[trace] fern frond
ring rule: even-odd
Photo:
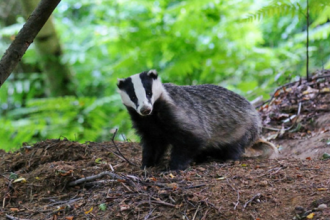
[[[252,14],[247,15],[247,17],[242,19],[242,21],[248,21],[259,20],[263,18],[264,17],[269,17],[279,15],[285,15],[290,14],[293,16],[292,17],[297,14],[297,13],[302,11],[301,7],[299,3],[296,3],[273,1],[272,4],[271,4],[260,9],[256,12]]]
[[[313,2],[312,0],[309,9],[310,13],[313,14],[317,14],[318,16],[317,20],[322,19],[320,20],[325,20],[325,23],[329,17],[330,19],[329,7],[330,9],[330,1],[320,0],[314,0]]]
[[[327,7],[324,7],[323,11],[320,12],[319,10],[318,14],[319,14],[315,21],[309,26],[312,28],[314,28],[327,22],[328,19],[330,19],[330,6],[325,6]]]

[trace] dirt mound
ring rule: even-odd
[[[140,170],[141,150],[139,144],[117,142],[115,147],[112,142],[104,143],[91,143],[81,144],[65,140],[48,140],[36,144],[32,147],[26,147],[21,151],[13,153],[3,154],[0,166],[1,209],[0,218],[17,219],[291,219],[295,216],[304,217],[314,215],[314,219],[330,219],[330,198],[329,179],[330,173],[329,160],[295,159],[265,160],[255,160],[249,159],[233,163],[211,163],[191,166],[188,170],[178,173],[160,172],[165,167],[158,167],[146,171]],[[122,154],[118,152],[117,147]],[[125,159],[129,160],[130,164]]]
[[[281,86],[275,92],[271,99],[262,105],[259,110],[263,122],[264,132],[266,139],[276,144],[279,149],[281,157],[292,157],[304,159],[308,157],[315,158],[319,158],[326,153],[330,154],[330,71],[328,70],[313,76],[310,82],[304,79]]]

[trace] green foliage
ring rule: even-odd
[[[141,0],[90,1],[86,0],[79,1],[67,0],[60,3],[54,14],[58,34],[63,44],[64,54],[62,61],[70,66],[75,73],[77,97],[60,97],[51,99],[43,96],[44,75],[37,71],[26,72],[23,68],[13,75],[0,90],[0,140],[0,147],[7,150],[21,146],[22,142],[30,142],[51,138],[67,137],[72,140],[85,141],[100,141],[112,139],[111,129],[120,128],[117,138],[137,140],[130,126],[129,117],[116,92],[117,78],[122,78],[151,68],[159,71],[163,81],[179,84],[198,84],[209,83],[221,85],[244,95],[249,99],[262,95],[267,99],[276,86],[305,75],[306,16],[306,0],[282,0],[278,1],[258,0],[234,0],[230,1],[210,0],[159,0],[155,1]],[[310,0],[310,57],[311,69],[330,68],[330,31],[329,20],[330,8],[328,0]],[[5,45],[21,24],[20,20],[16,25],[0,29],[0,53],[4,52]],[[32,65],[38,69],[40,62],[32,45],[23,58],[23,65]]]
[[[119,99],[118,95],[107,97],[100,99],[85,97],[80,98],[70,97],[49,98],[41,99],[32,99],[27,102],[25,107],[17,108],[7,112],[6,117],[1,117],[0,122],[3,126],[0,127],[1,148],[7,150],[19,147],[24,142],[28,142],[48,138],[56,138],[65,137],[71,140],[88,141],[93,140],[95,141],[107,138],[111,138],[109,123],[110,118],[106,114],[106,109],[110,113],[114,114],[110,108],[100,108],[104,105],[115,106]]]
[[[317,15],[317,23],[322,23],[326,22],[329,16],[328,5],[329,7],[330,3],[328,0],[293,0],[291,1],[285,0],[278,0],[270,2],[267,6],[265,6],[255,12],[248,15],[242,20],[245,21],[259,20],[265,17],[275,17],[273,16],[280,17],[278,16],[285,17],[289,16],[293,17],[297,15],[305,19],[307,15],[307,1],[308,1],[308,11],[313,15]],[[320,12],[321,11],[321,15],[318,15]]]

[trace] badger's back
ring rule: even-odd
[[[189,118],[194,125],[200,127],[204,132],[204,138],[207,139],[207,143],[214,146],[232,144],[243,139],[245,143],[241,143],[244,145],[251,145],[258,137],[260,124],[260,120],[257,112],[251,104],[243,97],[231,91],[219,86],[211,85],[182,86],[178,86],[171,84],[163,84],[165,89],[173,101],[174,105],[180,109],[178,113],[182,115],[177,117]]]
[[[172,145],[169,167],[173,170],[181,170],[186,168],[192,160],[203,162],[206,158],[211,157],[222,160],[226,160],[230,159],[235,160],[239,159],[245,149],[254,143],[259,138],[259,126],[260,122],[258,114],[251,104],[244,98],[237,94],[219,86],[211,85],[187,86],[178,86],[171,84],[162,84],[155,70],[151,70],[136,74],[124,79],[119,79],[117,84],[122,100],[128,111],[131,117],[133,125],[141,139],[143,149],[142,158],[142,167],[147,167],[157,165],[168,147]]]

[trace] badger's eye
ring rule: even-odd
[[[149,91],[146,91],[147,98],[148,96],[150,98],[152,95],[153,94]]]
[[[137,97],[136,96],[132,96],[131,98],[133,102],[136,102],[137,101]]]

